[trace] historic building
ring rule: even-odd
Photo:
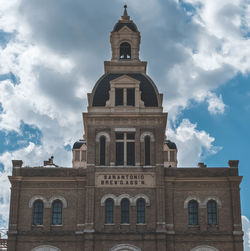
[[[163,112],[162,102],[163,96],[146,73],[147,62],[140,61],[139,52],[141,36],[135,24],[128,16],[125,5],[124,14],[114,27],[110,37],[112,56],[111,60],[104,62],[105,73],[97,82],[88,97],[88,111],[83,114],[84,138],[75,143],[72,150],[73,154],[72,168],[61,167],[54,164],[52,157],[41,166],[35,167],[22,167],[22,160],[13,160],[13,174],[9,177],[11,184],[11,199],[8,241],[8,251],[15,251],[165,251],[243,251],[243,245],[241,219],[240,194],[239,187],[242,177],[238,175],[238,161],[234,160],[228,161],[229,167],[209,168],[203,163],[193,168],[177,168],[177,146],[165,137],[167,113]]]

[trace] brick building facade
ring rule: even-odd
[[[156,86],[146,73],[147,62],[139,61],[140,34],[137,27],[129,17],[125,8],[123,16],[115,25],[110,37],[112,52],[112,60],[104,62],[105,74],[99,79],[88,97],[88,111],[83,114],[84,138],[75,143],[72,150],[73,154],[72,168],[58,167],[51,157],[43,166],[33,167],[22,167],[22,160],[13,160],[13,174],[9,177],[11,184],[11,200],[8,239],[8,251],[140,251],[156,250],[162,251],[243,251],[243,235],[241,222],[240,192],[239,187],[242,177],[238,175],[238,161],[228,161],[228,167],[218,168],[208,168],[204,163],[199,163],[198,167],[188,168],[177,168],[177,146],[165,137],[167,113],[164,114],[162,105],[163,95],[159,93]]]

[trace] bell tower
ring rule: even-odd
[[[111,61],[105,61],[105,73],[118,73],[126,71],[127,72],[141,72],[146,73],[146,67],[147,63],[140,61],[139,56],[140,45],[141,39],[140,33],[136,25],[129,17],[127,11],[127,5],[124,5],[124,12],[119,21],[115,25],[111,33],[110,38],[111,48],[112,52],[112,56]]]

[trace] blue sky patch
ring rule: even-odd
[[[64,149],[69,152],[71,151],[71,146],[72,145],[68,144],[64,146]]]
[[[15,33],[11,33],[5,32],[2,30],[0,30],[0,46],[3,48],[5,48],[11,39],[15,37]]]
[[[33,125],[25,124],[22,120],[20,127],[21,134],[20,132],[20,134],[15,131],[0,131],[0,142],[2,142],[0,145],[0,154],[6,151],[14,151],[28,146],[30,142],[32,142],[36,145],[41,145],[42,132],[36,127]]]
[[[11,72],[10,72],[6,74],[1,74],[0,77],[0,81],[3,81],[8,79],[15,85],[19,84],[20,82],[20,81],[19,77],[18,77]]]

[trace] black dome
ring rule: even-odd
[[[164,143],[168,145],[169,149],[177,149],[176,144],[173,142],[169,140],[165,140],[165,142]]]
[[[141,82],[140,83],[141,98],[144,103],[145,107],[157,107],[158,105],[157,94],[152,82],[152,80],[147,76],[143,74],[139,73],[132,73],[130,74],[105,74],[98,80],[96,88],[94,91],[92,106],[104,106],[106,105],[106,101],[109,99],[110,81],[115,79],[123,75],[126,75],[131,77]]]
[[[135,32],[138,32],[137,26],[131,21],[129,22],[122,22],[120,21],[116,23],[113,29],[113,32],[117,32],[125,26],[126,26],[130,29]]]
[[[76,142],[75,142],[73,146],[73,149],[80,149],[83,144],[86,144],[86,141],[84,140],[80,140]]]

